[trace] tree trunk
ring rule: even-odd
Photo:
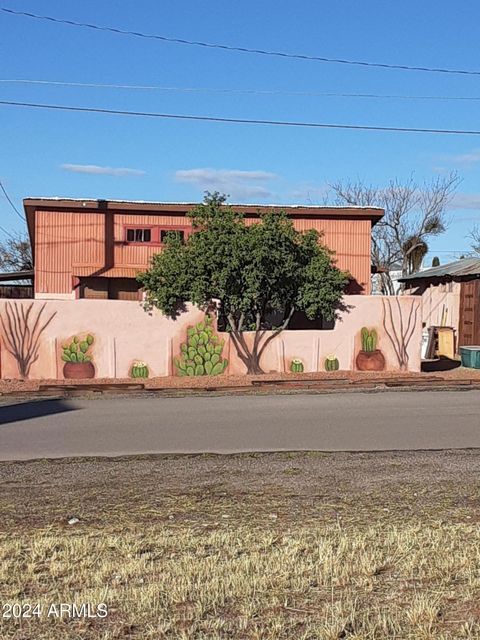
[[[287,317],[279,328],[274,330],[264,341],[263,339],[268,330],[260,328],[260,315],[257,314],[256,330],[254,337],[253,346],[250,348],[246,341],[242,331],[243,318],[242,315],[237,323],[232,315],[228,316],[228,320],[231,328],[231,337],[237,352],[238,356],[245,366],[247,370],[247,374],[258,375],[265,373],[260,364],[261,358],[264,351],[270,342],[286,328],[293,314],[294,307],[292,307]]]

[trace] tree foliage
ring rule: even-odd
[[[418,269],[424,256],[428,250],[427,240],[444,232],[447,225],[446,209],[460,181],[459,175],[454,172],[446,176],[438,177],[429,182],[419,184],[412,178],[403,183],[398,180],[392,180],[385,189],[367,185],[361,182],[340,182],[330,185],[335,195],[337,204],[346,205],[377,206],[385,209],[385,215],[372,229],[372,262],[380,273],[383,294],[394,295],[394,287],[389,272],[395,263],[400,263],[403,276],[408,275]]]
[[[341,300],[348,276],[332,264],[333,254],[321,244],[318,233],[313,230],[302,233],[295,230],[293,224],[283,212],[263,214],[257,224],[246,226],[242,215],[224,204],[224,197],[216,193],[206,197],[205,202],[190,213],[194,231],[183,244],[176,233],[168,234],[163,252],[154,256],[149,270],[138,277],[146,292],[147,306],[158,308],[171,317],[175,317],[184,310],[188,301],[204,309],[216,300],[221,314],[226,318],[233,342],[240,358],[250,373],[261,373],[260,359],[266,347],[288,324],[295,311],[304,311],[309,320],[319,317],[332,319]],[[280,318],[277,326],[272,327],[270,319],[274,314]],[[247,339],[244,331],[254,331],[253,339]]]

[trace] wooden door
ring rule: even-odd
[[[461,283],[460,308],[459,331],[459,346],[480,345],[480,279]]]

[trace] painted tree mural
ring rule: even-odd
[[[417,324],[417,317],[419,309],[419,302],[416,300],[412,300],[408,314],[404,314],[398,297],[393,299],[389,298],[382,298],[383,314],[383,327],[388,338],[394,350],[400,370],[404,371],[408,370],[408,364],[409,360],[408,349]]]
[[[46,303],[39,307],[33,302],[27,305],[16,303],[6,302],[4,313],[0,317],[0,321],[3,331],[5,348],[16,360],[21,378],[28,378],[32,365],[38,360],[41,336],[56,314],[56,311],[48,315],[45,311]]]

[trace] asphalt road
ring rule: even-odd
[[[308,450],[337,451],[360,451],[470,448],[480,447],[480,391],[418,392],[352,393],[325,395],[292,395],[161,398],[127,398],[56,400],[44,400],[0,407],[0,460],[47,458],[71,456],[110,456],[145,453],[176,453]]]

